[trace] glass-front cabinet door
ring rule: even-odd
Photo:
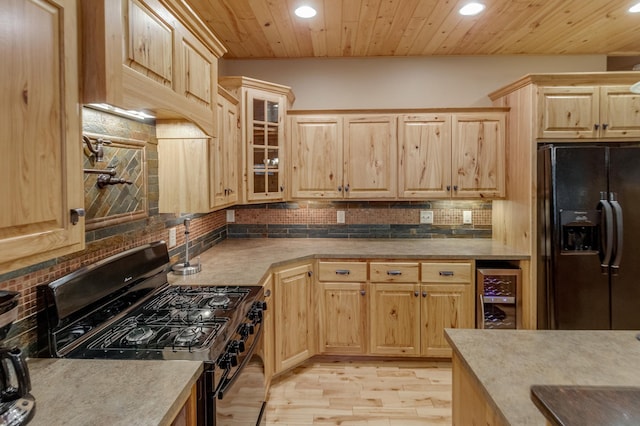
[[[247,116],[251,120],[249,125],[248,152],[248,201],[271,200],[283,199],[284,195],[283,166],[283,146],[284,136],[283,129],[284,101],[282,96],[261,93],[250,89],[247,93]]]

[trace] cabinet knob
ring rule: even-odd
[[[367,295],[366,294],[366,291],[364,290],[360,290],[360,294],[363,296]]]
[[[310,278],[311,277],[313,273],[311,272],[313,271],[308,271],[307,274]]]
[[[346,193],[347,192],[348,192],[350,188],[350,186],[351,185],[347,184],[344,189]]]
[[[284,186],[280,186],[280,192],[283,192],[284,190]]]
[[[427,292],[425,291],[422,292],[422,297],[427,297]]]
[[[414,291],[414,296],[417,297],[419,296],[419,291],[415,290],[417,291]]]
[[[451,186],[449,185],[446,186],[446,191],[450,191],[451,190]]]
[[[607,130],[608,126],[608,124],[606,123],[604,123],[602,124],[603,130]]]
[[[594,130],[598,130],[599,128],[599,124],[595,123],[597,124],[594,124]]]
[[[454,191],[457,191],[458,190],[458,186],[456,185],[453,186]]]
[[[338,188],[338,192],[342,192],[342,186],[338,186],[337,190]]]

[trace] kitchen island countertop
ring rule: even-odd
[[[169,275],[169,283],[183,285],[257,285],[272,266],[279,266],[293,261],[313,258],[332,259],[436,259],[517,260],[530,259],[528,255],[491,239],[454,238],[446,239],[346,239],[267,238],[263,239],[228,239],[204,252],[199,257],[203,267],[200,273],[184,276]]]
[[[36,410],[33,419],[29,422],[29,426],[60,425],[129,425],[149,426],[170,425],[190,395],[191,389],[204,369],[200,361],[136,360],[43,359],[31,358],[28,362],[32,386],[32,393],[36,402]]]
[[[546,425],[546,419],[531,399],[531,385],[605,386],[618,388],[640,386],[640,342],[636,337],[639,331],[507,330],[482,330],[446,329],[446,336],[461,364],[478,382],[486,401],[506,424],[517,425]],[[573,404],[571,409],[583,411],[588,408]]]

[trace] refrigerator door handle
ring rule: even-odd
[[[623,242],[623,215],[622,208],[619,203],[612,194],[610,203],[613,210],[615,225],[615,243],[614,258],[611,263],[611,271],[612,275],[617,275],[619,270],[622,256]]]
[[[598,205],[598,210],[602,211],[601,218],[601,249],[600,253],[601,269],[602,274],[608,274],[613,252],[613,238],[614,234],[613,223],[613,213],[611,205],[606,199],[601,199]]]

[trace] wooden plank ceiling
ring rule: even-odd
[[[486,11],[474,17],[462,17],[457,11],[467,0],[183,0],[189,3],[227,48],[226,58],[279,58],[459,55],[565,54],[580,54],[637,55],[640,51],[640,14],[631,14],[626,11],[636,0],[484,0]],[[292,11],[304,1],[318,10],[316,17],[306,20],[296,17]]]

